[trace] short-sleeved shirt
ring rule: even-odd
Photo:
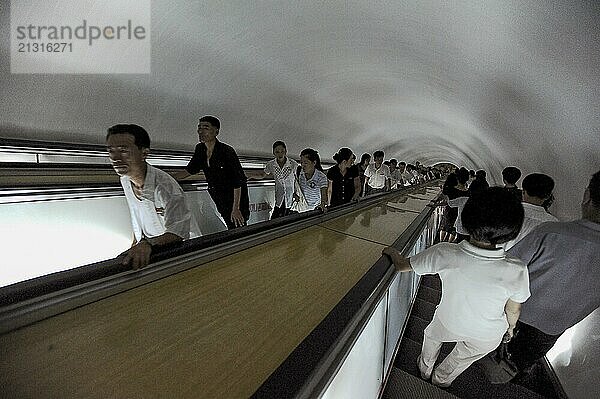
[[[309,179],[307,179],[305,173],[301,171],[298,178],[300,187],[305,197],[307,203],[311,209],[313,209],[321,204],[321,188],[326,188],[328,185],[328,181],[326,175],[322,171],[315,169],[313,176]]]
[[[367,182],[368,186],[374,189],[380,189],[386,187],[386,182],[390,177],[390,171],[388,166],[382,163],[378,169],[374,163],[371,163],[365,171],[365,177],[368,178]]]
[[[600,224],[584,219],[567,222],[550,222],[539,225],[508,251],[508,253],[521,259],[528,266],[532,297],[522,306],[520,318],[521,321],[551,335],[561,334],[568,328],[576,324],[600,306]]]
[[[412,184],[413,182],[413,175],[405,169],[401,174],[402,181],[404,185],[404,186],[408,186]]]
[[[437,244],[410,258],[410,262],[416,274],[439,274],[442,282],[442,299],[435,312],[435,317],[450,331],[458,335],[486,341],[501,337],[507,330],[508,324],[504,310],[507,299],[523,304],[530,296],[527,268],[520,260],[506,256],[505,251],[501,248],[493,250],[479,248],[463,240],[460,244],[443,243]]]
[[[150,238],[159,236],[169,232],[185,239],[189,238],[192,219],[191,213],[182,189],[173,177],[165,172],[148,164],[141,199],[137,198],[134,194],[130,178],[122,175],[120,179],[130,211],[133,231],[135,237],[138,242],[144,237]]]
[[[327,179],[332,181],[332,192],[330,201],[330,205],[334,206],[350,202],[354,194],[354,178],[358,177],[357,173],[357,169],[349,168],[346,169],[346,174],[342,175],[341,171],[337,165],[333,165],[327,172]]]
[[[556,217],[549,213],[541,206],[540,206],[524,202],[522,203],[524,210],[524,219],[523,224],[516,238],[504,244],[503,247],[508,250],[523,238],[537,226],[545,222],[555,222],[559,220]]]
[[[448,200],[448,205],[454,208],[458,209],[457,215],[454,226],[455,226],[457,233],[465,235],[469,235],[469,233],[463,228],[461,215],[464,207],[469,198],[467,192],[464,192],[466,196],[457,197],[453,199]]]
[[[238,157],[234,149],[230,146],[217,140],[211,156],[209,165],[206,152],[207,148],[203,142],[196,145],[194,154],[185,169],[189,174],[195,174],[202,170],[205,175],[208,186],[208,191],[222,217],[226,220],[229,220],[233,207],[234,189],[241,188],[240,203],[240,210],[244,218],[248,220],[250,215],[248,191],[247,186],[247,180]]]
[[[293,199],[295,178],[294,174],[299,164],[294,160],[286,157],[286,161],[283,167],[280,167],[276,159],[271,160],[266,163],[264,168],[264,172],[269,175],[273,175],[275,182],[275,206],[279,207],[285,202],[287,209],[291,206]]]
[[[390,171],[391,188],[393,189],[396,188],[401,181],[402,179],[401,174],[399,169],[396,168],[392,171]]]

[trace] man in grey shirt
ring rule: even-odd
[[[509,254],[522,260],[528,265],[531,296],[529,300],[523,304],[515,335],[508,345],[511,358],[522,373],[526,373],[537,360],[543,357],[565,330],[576,324],[600,306],[600,217],[600,170],[593,176],[584,194],[582,204],[582,219],[569,222],[550,222],[540,225],[509,250]]]

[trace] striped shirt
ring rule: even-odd
[[[315,169],[313,176],[307,180],[305,173],[301,171],[299,177],[299,184],[307,202],[310,208],[313,209],[321,203],[321,188],[328,187],[328,180],[326,176],[322,171]]]

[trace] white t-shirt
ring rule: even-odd
[[[405,168],[405,171],[401,173],[401,176],[404,186],[408,186],[412,184],[413,183],[412,181],[413,177],[411,173],[409,173]]]
[[[130,210],[133,232],[138,242],[145,236],[150,238],[159,236],[167,232],[172,233],[184,239],[190,238],[190,227],[197,228],[184,195],[183,189],[179,185],[169,174],[148,164],[141,200],[135,196],[129,176],[121,176],[120,180]]]
[[[455,334],[484,341],[497,339],[507,331],[508,324],[504,310],[505,305],[508,299],[522,304],[530,297],[528,272],[524,263],[516,258],[507,257],[503,249],[489,250],[476,247],[465,240],[458,244],[442,243],[433,246],[410,258],[410,262],[416,274],[439,274],[442,282],[442,299],[435,312],[435,317],[450,331]]]
[[[295,179],[294,174],[298,165],[296,161],[286,156],[286,161],[283,167],[280,167],[276,159],[271,160],[266,163],[264,169],[265,174],[273,175],[275,182],[275,206],[280,207],[285,199],[286,208],[290,207],[293,201],[294,187],[294,183]]]
[[[299,184],[301,189],[310,208],[313,209],[317,207],[321,202],[321,188],[325,188],[328,187],[328,180],[326,176],[322,171],[315,169],[313,176],[307,180],[305,173],[301,170],[299,177]]]
[[[518,242],[522,239],[537,226],[545,222],[554,222],[559,220],[556,217],[547,212],[542,206],[535,205],[530,203],[522,202],[524,210],[524,219],[522,227],[517,237],[503,245],[504,249],[508,250],[514,246]]]
[[[392,189],[398,188],[397,187],[399,183],[400,183],[402,179],[401,175],[400,170],[396,168],[392,172],[390,169],[390,178],[391,182],[390,184]]]
[[[455,221],[454,225],[458,234],[469,235],[469,233],[463,228],[461,216],[462,215],[462,211],[465,205],[469,198],[469,197],[465,196],[463,197],[458,197],[454,199],[447,201],[449,206],[458,208],[458,215]]]
[[[383,164],[377,169],[375,164],[371,162],[365,171],[365,175],[368,179],[367,183],[371,188],[376,189],[380,189],[386,187],[386,180],[390,178],[390,171],[388,165]]]

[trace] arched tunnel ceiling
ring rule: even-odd
[[[214,114],[223,119],[220,139],[233,145],[242,154],[269,154],[273,140],[284,139],[291,154],[298,154],[303,147],[314,147],[328,160],[340,146],[349,146],[358,154],[383,149],[388,157],[428,164],[445,161],[489,171],[491,183],[500,183],[500,170],[508,164],[519,166],[525,173],[536,171],[551,174],[557,182],[555,213],[564,218],[578,217],[580,197],[591,173],[599,169],[600,138],[600,3],[596,1],[380,1],[152,1],[151,52],[151,74],[106,74],[72,75],[10,74],[9,40],[2,40],[0,120],[0,137],[102,144],[106,127],[118,122],[140,123],[150,132],[155,147],[191,150],[197,139],[195,131],[199,115]],[[2,2],[2,37],[10,36],[10,3]]]

